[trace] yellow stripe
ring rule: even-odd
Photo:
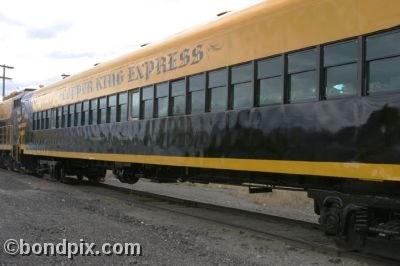
[[[11,150],[12,148],[12,146],[10,145],[5,144],[4,146],[4,144],[0,144],[0,150]]]
[[[70,152],[40,151],[32,150],[25,150],[25,154],[56,157],[82,159],[119,162],[152,164],[157,165],[182,166],[188,167],[207,168],[246,171],[308,175],[325,176],[349,178],[362,179],[373,181],[400,181],[400,165],[392,164],[343,163],[341,162],[321,162],[299,161],[273,160],[240,159],[220,158],[206,158],[186,157],[164,156],[144,155],[122,154],[86,153]]]

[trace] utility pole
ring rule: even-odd
[[[5,97],[5,80],[9,80],[12,78],[6,77],[5,73],[7,68],[8,69],[14,69],[14,67],[5,65],[0,65],[1,68],[2,66],[3,70],[3,76],[0,77],[3,81],[2,83],[3,87],[2,86],[3,90],[3,101]]]

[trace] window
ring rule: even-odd
[[[222,69],[208,73],[209,80],[208,84],[209,96],[209,111],[211,112],[222,111],[227,110],[227,82],[228,78],[226,69]]]
[[[283,68],[281,55],[276,57],[270,58],[258,61],[257,64],[257,80],[258,84],[257,89],[257,105],[260,106],[265,106],[265,105],[281,103],[283,102],[283,83],[282,76]]]
[[[45,111],[42,111],[41,114],[41,121],[40,126],[42,127],[40,127],[42,130],[45,129]]]
[[[75,111],[74,116],[75,114],[74,122],[74,126],[81,126],[82,112],[82,103],[79,103],[75,104]]]
[[[140,90],[136,90],[131,93],[131,118],[135,119],[139,119],[140,115]]]
[[[32,119],[32,130],[36,130],[36,113],[32,113],[32,117],[31,115]]]
[[[98,111],[98,115],[97,120],[98,124],[103,124],[107,122],[107,97],[101,97],[103,98],[99,98]]]
[[[232,103],[233,110],[234,109],[248,108],[253,106],[253,100],[254,96],[253,91],[253,72],[254,74],[252,62],[247,64],[240,65],[231,68],[232,97],[233,100]]]
[[[148,118],[152,118],[153,117],[153,113],[154,107],[153,109],[154,93],[154,88],[153,86],[150,86],[142,88],[142,98],[141,103],[142,113],[142,117],[146,119]]]
[[[180,80],[171,82],[171,103],[172,115],[181,115],[186,113],[185,110],[185,105],[186,85],[186,81],[187,80],[184,79]]]
[[[156,117],[164,117],[168,116],[168,106],[169,102],[168,99],[169,93],[169,89],[168,82],[163,82],[165,83],[157,84],[156,87]]]
[[[75,107],[72,103],[71,105],[69,105],[68,121],[67,127],[73,127],[74,125],[74,113]]]
[[[45,113],[45,129],[49,129],[50,127],[50,112],[51,111],[47,110],[43,113]]]
[[[107,123],[115,123],[117,118],[117,95],[112,95],[107,97],[108,98],[107,107]]]
[[[65,107],[61,107],[63,108],[62,123],[62,128],[63,128],[67,127],[68,113],[68,106],[63,106]]]
[[[118,98],[117,117],[117,122],[125,121],[127,120],[128,112],[128,94],[129,93],[126,92],[118,94]]]
[[[38,129],[37,124],[37,113],[33,113],[32,116],[32,126],[33,130],[37,130]]]
[[[357,39],[336,44],[326,46],[323,48],[324,56],[324,70],[325,92],[326,98],[338,97],[342,96],[355,95],[357,91],[357,56],[358,48]]]
[[[56,128],[57,113],[57,109],[55,108],[54,107],[51,111],[51,122],[50,127],[52,128]]]
[[[92,99],[94,100],[90,100],[90,104],[89,119],[89,124],[92,125],[97,124],[98,119],[96,118],[98,117],[97,112],[98,100],[96,99]]]
[[[62,111],[62,107],[58,107],[60,108],[57,108],[57,113],[56,124],[56,128],[58,128],[62,127],[62,116],[63,112]]]
[[[313,100],[317,98],[317,90],[316,86],[317,82],[316,67],[317,58],[316,49],[311,49],[309,50],[303,51],[291,54],[288,55],[288,77],[289,99],[290,102],[293,102],[309,100]]]
[[[189,93],[188,102],[189,108],[188,106],[189,112],[190,114],[201,113],[205,111],[205,75],[203,74],[193,76],[189,77],[189,87],[188,89]]]
[[[85,101],[84,103],[83,101],[82,108],[81,123],[82,127],[84,125],[89,125],[89,101]]]
[[[396,30],[368,37],[367,36],[366,43],[367,76],[367,90],[369,94],[383,91],[400,90],[400,48],[399,44],[400,40],[400,30]]]

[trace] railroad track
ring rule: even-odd
[[[79,182],[74,178],[68,178],[67,183],[85,191],[91,193],[97,193],[109,196],[119,197],[120,193],[127,195],[132,202],[145,206],[150,209],[162,210],[192,217],[199,219],[224,225],[254,233],[254,234],[280,240],[294,247],[317,251],[321,253],[337,257],[344,257],[356,259],[374,265],[400,265],[400,258],[392,258],[388,256],[369,252],[360,252],[360,253],[345,251],[338,248],[332,239],[322,235],[318,224],[274,215],[250,211],[208,203],[145,191],[135,189],[133,185],[131,188],[101,183],[96,184],[86,181]],[[116,194],[109,192],[119,192]]]
[[[139,190],[107,184],[101,183],[95,185],[97,188],[121,192],[134,197],[135,202],[139,202],[151,208],[160,209],[212,222],[221,224],[256,233],[257,235],[264,236],[284,241],[284,242],[297,248],[301,248],[316,251],[333,256],[357,259],[375,265],[400,265],[400,258],[393,258],[386,255],[379,254],[369,251],[357,252],[345,251],[338,248],[335,244],[333,240],[325,236],[321,233],[319,224],[278,216],[207,203],[171,196],[163,195],[151,192]]]

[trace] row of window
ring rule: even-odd
[[[126,121],[128,117],[128,93],[125,92],[109,96],[95,99],[48,110],[34,113],[33,116],[33,129],[36,130],[54,128],[61,128],[79,126],[96,124],[111,123]]]
[[[213,112],[262,106],[273,104],[302,102],[360,95],[367,95],[385,91],[400,90],[400,33],[400,29],[392,31],[311,48],[297,52],[289,53],[216,70],[141,88],[126,92],[36,113],[33,115],[34,129],[43,129],[118,122],[129,119],[145,119],[208,112]],[[361,88],[365,88],[365,92],[361,92]],[[128,101],[130,113],[128,117]]]

